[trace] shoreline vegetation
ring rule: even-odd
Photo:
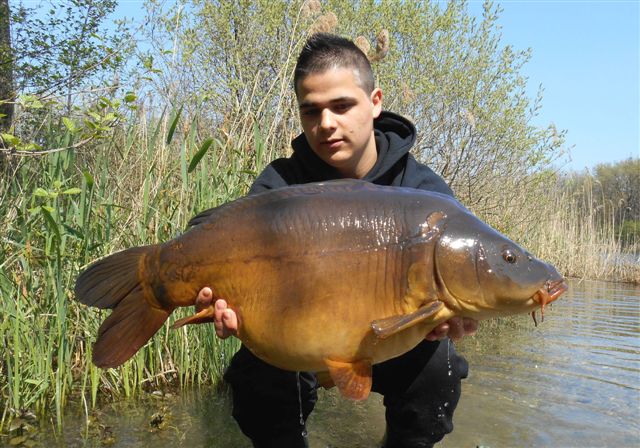
[[[415,155],[444,176],[463,203],[483,219],[570,277],[640,283],[640,221],[636,196],[624,200],[613,196],[600,173],[559,174],[553,167],[562,149],[564,132],[530,125],[541,101],[526,98],[524,77],[518,73],[529,55],[501,44],[495,28],[499,10],[488,2],[482,20],[472,20],[463,1],[441,6],[427,2],[406,2],[401,9],[381,1],[351,9],[350,2],[282,1],[246,8],[231,0],[218,2],[217,10],[206,2],[191,2],[188,10],[160,11],[150,4],[150,23],[157,25],[147,36],[154,54],[142,53],[128,76],[124,64],[108,68],[124,77],[118,83],[98,80],[96,72],[86,78],[68,77],[76,85],[43,95],[27,92],[16,98],[11,127],[0,129],[0,338],[5,348],[0,356],[0,433],[27,431],[11,423],[30,413],[52,416],[59,427],[68,400],[80,401],[88,416],[98,400],[139,396],[143,391],[219,383],[226,364],[238,346],[235,340],[219,341],[211,325],[192,326],[171,332],[166,325],[133,359],[117,369],[101,370],[91,364],[91,346],[106,312],[86,308],[74,301],[73,288],[78,273],[95,259],[129,247],[166,241],[185,231],[188,220],[201,211],[241,197],[268,162],[289,152],[288,143],[299,130],[290,79],[292,65],[304,39],[313,31],[327,31],[355,37],[371,57],[389,109],[412,118],[421,132]],[[640,164],[636,158],[625,162],[633,173]],[[176,311],[176,319],[190,314],[191,310]],[[158,42],[174,43],[169,50]],[[133,58],[136,52],[117,54]],[[96,83],[103,88],[85,90]]]

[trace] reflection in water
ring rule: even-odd
[[[439,446],[446,447],[505,446],[640,446],[640,287],[599,282],[572,282],[568,292],[545,313],[545,322],[536,327],[528,316],[483,323],[478,336],[465,338],[457,347],[470,363],[470,376],[463,384],[463,394],[455,416],[455,430]],[[249,447],[230,415],[230,399],[223,393],[193,391],[178,397],[153,399],[150,404],[112,404],[100,410],[98,422],[87,432],[82,419],[76,416],[67,419],[62,437],[55,441],[45,441],[49,446],[98,446],[110,436],[116,446],[168,446]],[[384,410],[380,396],[373,394],[365,403],[352,403],[341,398],[333,391],[320,391],[320,400],[308,424],[312,448],[339,447],[377,447],[384,433]],[[150,425],[154,412],[164,415],[162,429],[155,429]]]

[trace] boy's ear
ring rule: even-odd
[[[375,88],[372,92],[370,97],[373,105],[373,119],[377,118],[380,114],[382,110],[382,90],[379,88]]]

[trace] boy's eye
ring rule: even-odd
[[[305,116],[313,116],[318,114],[318,110],[316,109],[303,109],[302,111],[302,115]]]
[[[345,112],[351,108],[351,105],[349,104],[339,104],[334,107],[334,109],[335,111],[340,112]]]

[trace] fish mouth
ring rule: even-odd
[[[559,298],[568,288],[568,286],[564,278],[554,281],[549,279],[533,296],[532,299],[540,304],[541,318],[542,323],[544,320],[544,314],[545,306]],[[537,326],[537,321],[535,313],[535,308],[531,313],[535,325]]]

